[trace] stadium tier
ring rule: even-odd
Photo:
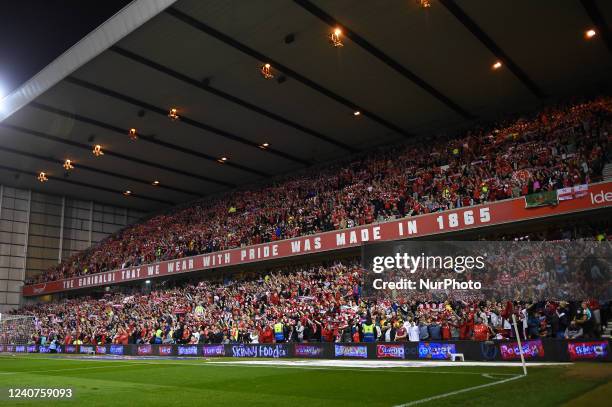
[[[350,259],[344,262],[304,266],[235,281],[170,284],[169,288],[156,289],[147,294],[135,293],[108,294],[95,297],[79,297],[22,308],[18,313],[36,316],[37,332],[29,339],[31,344],[47,345],[51,342],[65,344],[203,344],[313,342],[410,342],[470,339],[478,341],[510,339],[514,337],[511,327],[511,314],[519,315],[525,339],[555,338],[564,339],[591,338],[599,336],[611,310],[606,308],[602,319],[600,304],[595,299],[588,302],[546,301],[527,302],[471,300],[472,294],[438,303],[425,296],[414,295],[393,299],[389,298],[371,303],[362,297],[362,272],[358,261]],[[376,329],[372,332],[363,331],[368,318]]]
[[[470,130],[465,136],[422,146],[413,145],[380,152],[288,179],[257,189],[234,192],[216,200],[197,201],[183,207],[160,214],[111,236],[97,246],[63,261],[60,265],[39,275],[35,282],[44,282],[146,265],[158,262],[320,233],[331,230],[342,230],[397,219],[408,219],[423,214],[434,213],[528,195],[587,185],[601,180],[612,121],[612,99],[604,98],[590,102],[550,109],[511,122]],[[595,188],[578,193],[580,197],[599,191]],[[488,214],[476,215],[482,219],[475,226],[485,223]],[[570,191],[564,198],[572,198],[577,194]],[[259,253],[258,258],[275,257]],[[493,224],[500,220],[489,219]]]

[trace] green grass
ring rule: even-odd
[[[201,359],[183,360],[121,360],[105,361],[46,356],[4,356],[0,357],[0,386],[5,394],[8,387],[74,388],[75,398],[71,401],[12,401],[0,400],[0,404],[20,405],[155,406],[195,405],[240,406],[393,406],[510,378],[521,373],[520,367],[459,367],[365,369],[349,368],[275,367],[216,363],[230,359],[207,361]],[[435,406],[555,406],[567,403],[574,406],[582,399],[590,402],[611,398],[609,382],[612,377],[612,366],[605,364],[577,364],[568,366],[530,368],[528,376],[496,385],[473,390],[421,404]],[[589,392],[600,386],[589,398]]]

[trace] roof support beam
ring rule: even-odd
[[[82,187],[90,188],[95,190],[109,192],[115,194],[123,194],[124,191],[117,190],[110,188],[102,186],[97,186],[82,182],[54,176],[47,175],[48,179],[50,180],[62,182]],[[11,172],[18,173],[34,177],[38,176],[39,174],[28,171],[0,164],[0,169]],[[147,197],[140,195],[136,194],[132,194],[129,196],[145,200],[153,201],[167,205],[175,205],[175,203],[168,201],[155,198]]]
[[[448,11],[467,29],[518,78],[529,91],[538,98],[541,99],[545,97],[544,93],[541,90],[536,84],[502,49],[482,30],[479,25],[466,14],[454,0],[439,0],[441,4],[445,6]]]
[[[113,172],[92,167],[82,164],[78,164],[78,168],[98,174],[105,175],[149,186],[152,188],[160,188],[194,196],[200,196],[202,195],[195,192],[182,189],[163,184],[159,184],[159,186],[152,186],[152,181],[147,180]],[[21,156],[48,162],[55,164],[60,164],[61,160],[46,156],[43,156],[29,152],[19,150],[4,146],[0,146],[0,151],[2,151]]]
[[[309,165],[309,162],[286,153],[270,148],[263,150],[259,147],[259,144],[210,125],[200,122],[185,116],[181,114],[180,122],[218,135],[222,137],[250,147],[255,148],[259,151],[264,151],[304,165]],[[90,90],[125,102],[164,116],[168,116],[168,110],[150,104],[115,91],[75,77],[71,76],[64,79],[68,82]],[[271,174],[239,164],[227,162],[223,164],[264,177],[270,177]]]
[[[57,108],[37,102],[31,102],[29,106],[54,114],[99,127],[119,134],[126,135],[128,130],[94,119],[73,113]],[[139,133],[137,139],[179,152],[190,155],[213,162],[218,163],[218,158],[184,147],[157,139],[153,136]],[[223,164],[241,169],[243,169],[238,164],[227,162]]]
[[[415,84],[447,107],[464,118],[470,120],[474,119],[475,117],[452,100],[423,79],[395,60],[344,24],[340,22],[320,8],[308,0],[294,0],[298,5],[313,15],[332,27],[341,27],[345,36],[347,37],[366,51],[381,61],[401,75]]]
[[[261,62],[267,62],[283,73],[306,86],[320,93],[345,106],[351,111],[360,111],[362,115],[404,137],[412,137],[413,135],[396,125],[391,123],[372,112],[343,97],[315,82],[273,59],[241,43],[227,35],[184,13],[174,7],[170,7],[164,11],[181,21],[224,43]]]
[[[209,182],[235,189],[236,185],[186,171],[141,159],[129,156],[106,149],[105,148],[104,154],[125,160],[131,162],[140,164],[167,171]],[[0,128],[5,128],[16,131],[36,137],[55,142],[86,150],[86,151],[91,152],[91,146],[77,142],[64,139],[63,138],[40,132],[22,127],[5,123],[0,123]]]
[[[175,2],[177,0],[133,0],[133,1],[79,41],[24,84],[4,98],[0,98],[0,122],[13,114],[79,68],[103,52],[109,47],[117,42]]]
[[[109,49],[126,58],[144,65],[204,91],[257,113],[316,138],[351,152],[357,152],[357,149],[307,127],[299,124],[270,111],[264,109],[256,105],[225,92],[212,86],[199,81],[156,62],[118,46],[114,46]]]

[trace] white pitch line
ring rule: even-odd
[[[394,406],[395,407],[406,407],[424,403],[439,399],[448,397],[468,392],[501,384],[515,380],[525,376],[519,375],[513,377],[493,382],[454,391],[422,399],[417,400]]]
[[[256,364],[266,365],[264,364],[295,366],[341,367],[378,368],[429,368],[452,367],[505,367],[520,368],[521,364],[514,362],[462,362],[440,361],[418,360],[360,360],[338,359],[263,359],[231,360],[224,361],[223,358],[214,358],[214,363]],[[554,363],[530,362],[528,366],[559,366],[570,363]]]
[[[263,359],[229,360],[224,362],[222,357],[212,359],[193,357],[172,358],[151,356],[152,357],[135,357],[128,359],[118,356],[115,360],[102,355],[85,358],[77,358],[79,355],[58,354],[59,357],[32,357],[24,355],[4,355],[0,354],[0,358],[8,358],[33,359],[60,360],[82,362],[122,362],[127,363],[145,361],[166,361],[170,363],[176,360],[211,361],[206,363],[225,364],[237,364],[246,365],[255,364],[264,365],[269,364],[277,366],[283,365],[290,366],[344,367],[375,368],[385,368],[389,367],[400,368],[430,368],[451,367],[521,367],[520,363],[514,362],[500,362],[488,361],[476,362],[470,361],[460,362],[417,360],[397,360],[393,361],[373,360],[324,359]],[[556,367],[570,365],[574,363],[562,362],[526,362],[527,367],[542,367],[547,366]]]
[[[209,365],[234,367],[238,366],[251,367],[263,367],[281,369],[322,370],[333,371],[377,372],[404,373],[416,373],[420,374],[424,373],[443,374],[474,375],[482,375],[482,373],[474,372],[428,370],[424,371],[419,369],[426,366],[408,366],[397,363],[392,366],[387,365],[374,368],[370,366],[366,368],[358,366],[365,361],[344,361],[354,363],[355,368],[350,368],[330,365],[322,366],[315,365],[316,361],[311,360],[305,361],[295,361],[291,364],[286,364],[292,362],[286,361],[232,361],[225,362],[209,361],[198,363],[194,360],[195,363],[189,363],[173,362],[167,359],[161,360],[157,362],[151,359],[143,359],[133,360],[119,359],[115,360],[109,359],[81,359],[66,357],[31,357],[23,356],[19,358],[34,360],[46,360],[80,362],[110,362],[114,364],[119,363],[126,365],[163,365],[194,366],[204,366]],[[508,373],[494,373],[495,375],[504,376],[513,376],[516,374]],[[393,368],[402,370],[388,370],[389,367]],[[409,368],[413,370],[403,370]],[[6,372],[9,374],[14,372]]]
[[[469,367],[518,367],[517,363],[499,362],[464,362],[458,363],[454,362],[430,361],[384,361],[324,360],[255,360],[233,361],[204,361],[200,363],[194,358],[194,363],[183,363],[166,359],[95,359],[94,357],[86,359],[79,359],[68,357],[29,357],[24,355],[18,357],[26,359],[60,360],[78,362],[106,362],[121,363],[125,365],[151,365],[204,366],[208,365],[221,366],[231,366],[264,367],[280,369],[293,369],[312,370],[370,372],[413,373],[451,374],[464,375],[482,375],[482,372],[448,371],[437,370],[438,367]],[[529,365],[543,366],[554,365],[558,366],[570,363],[543,363],[533,362]],[[502,373],[490,372],[495,376],[515,376],[515,373]],[[421,370],[421,368],[437,368],[426,370]],[[392,371],[388,368],[397,368]]]
[[[476,375],[480,375],[483,373],[473,372],[449,371],[420,370],[390,370],[387,368],[355,368],[314,366],[292,365],[284,365],[286,366],[258,363],[249,363],[249,364],[238,362],[207,362],[206,365],[225,366],[260,367],[283,369],[321,370],[340,371],[373,372],[396,373],[417,373],[422,374],[426,373],[443,374]],[[506,373],[499,373],[499,375],[509,376],[513,376],[516,374]],[[402,366],[392,367],[395,368],[412,368],[414,369],[415,367]]]
[[[208,365],[236,367],[236,366],[247,367],[262,367],[280,369],[322,370],[331,371],[375,372],[394,373],[413,373],[422,374],[426,373],[439,374],[477,375],[482,375],[482,373],[478,372],[447,371],[425,370],[390,370],[386,368],[380,368],[376,369],[370,368],[348,368],[328,366],[288,365],[278,365],[267,363],[255,363],[235,362],[214,362],[192,363],[169,362],[161,363],[153,361],[147,361],[131,360],[124,362],[134,365],[140,364],[143,365],[159,365],[198,366],[203,367]],[[492,373],[501,376],[516,376],[512,373]],[[392,366],[395,368],[412,368],[409,366]]]

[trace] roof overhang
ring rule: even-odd
[[[119,41],[127,35],[173,4],[177,0],[134,0],[66,51],[24,84],[8,95],[0,100],[0,123],[22,108],[75,71]]]

